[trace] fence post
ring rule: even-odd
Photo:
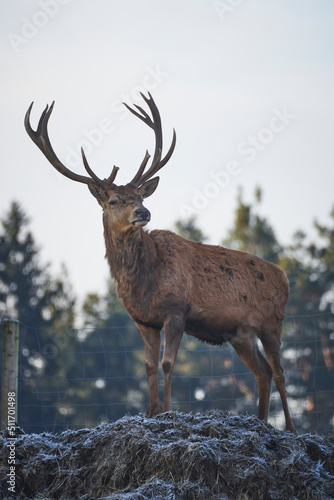
[[[3,339],[2,370],[1,408],[2,409],[1,418],[1,430],[5,430],[9,421],[13,425],[17,422],[18,396],[18,372],[19,338],[19,322],[15,320],[3,320]],[[9,399],[9,393],[11,393],[11,397]]]

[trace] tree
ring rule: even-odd
[[[330,402],[333,398],[334,374],[334,340],[333,336],[334,288],[334,227],[327,227],[315,222],[317,233],[317,243],[309,243],[306,234],[299,230],[295,233],[292,244],[285,248],[277,241],[274,230],[266,219],[262,217],[255,211],[261,200],[261,190],[257,188],[254,205],[244,203],[241,191],[238,197],[234,224],[223,243],[236,249],[253,253],[260,257],[275,263],[285,270],[290,283],[290,293],[286,309],[286,317],[283,328],[281,356],[287,382],[287,391],[293,398],[293,410],[299,427],[305,431],[316,430],[328,430],[333,423],[334,407]],[[249,384],[246,392],[252,391]],[[331,215],[334,222],[334,209]]]
[[[71,291],[69,284],[65,282],[66,274],[65,267],[62,271],[62,276],[56,279],[52,279],[48,271],[48,266],[42,266],[39,262],[39,252],[31,232],[27,230],[29,219],[21,207],[17,202],[13,202],[9,211],[1,221],[2,231],[0,235],[0,309],[2,317],[7,316],[17,319],[26,325],[33,325],[35,328],[53,326],[57,323],[72,325],[74,318],[74,306],[75,300]]]
[[[0,246],[0,318],[10,317],[20,321],[20,346],[19,377],[20,397],[19,410],[21,410],[20,424],[29,430],[36,430],[32,425],[42,417],[46,421],[57,408],[43,405],[49,394],[55,388],[60,392],[67,383],[63,363],[59,355],[60,346],[70,343],[74,340],[70,333],[74,320],[74,309],[75,299],[68,281],[65,268],[62,268],[62,275],[53,280],[47,267],[40,264],[39,252],[32,235],[28,228],[29,218],[17,202],[13,202],[8,212],[1,221]],[[40,402],[39,407],[35,405],[37,396]],[[29,406],[29,411],[24,410]]]
[[[175,232],[184,238],[189,239],[193,241],[200,242],[204,242],[207,238],[200,228],[196,226],[196,217],[191,215],[186,221],[178,220],[175,223]]]
[[[251,253],[270,262],[277,263],[282,252],[282,247],[278,242],[274,231],[267,219],[260,216],[251,205],[244,203],[242,196],[242,192],[240,189],[237,201],[237,207],[235,213],[234,226],[228,232],[227,238],[224,238],[222,245],[238,250]],[[256,188],[255,193],[255,206],[260,205],[262,198],[262,192],[260,188]]]
[[[300,425],[305,432],[315,429],[322,431],[328,430],[333,424],[334,411],[333,398],[334,376],[334,259],[334,209],[331,214],[332,226],[327,227],[317,222],[313,223],[317,233],[317,241],[309,243],[306,234],[300,231],[296,232],[292,243],[280,263],[287,273],[290,279],[290,295],[287,307],[285,326],[286,347],[283,354],[286,363],[290,369],[290,382],[294,387],[295,396],[300,412]]]

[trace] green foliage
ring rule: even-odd
[[[47,267],[39,264],[38,249],[31,234],[27,229],[29,219],[17,202],[13,202],[9,211],[1,221],[2,231],[0,235],[0,313],[2,317],[7,316],[17,319],[27,325],[33,325],[37,328],[41,327],[46,328],[57,323],[70,325],[74,319],[73,312],[74,300],[70,287],[65,280],[67,271],[63,268],[61,277],[52,280]]]
[[[241,191],[238,196],[234,225],[229,231],[224,244],[233,248],[255,254],[278,265],[285,270],[290,282],[290,293],[286,310],[281,355],[287,381],[288,393],[293,394],[295,419],[300,429],[307,431],[314,429],[327,430],[332,424],[334,408],[329,402],[333,397],[334,377],[334,256],[334,209],[331,215],[333,223],[330,228],[315,222],[314,226],[317,232],[317,242],[308,242],[306,234],[301,231],[296,231],[291,245],[286,248],[280,245],[269,222],[257,213],[257,208],[262,198],[261,190],[257,187],[254,206],[243,202]]]
[[[227,238],[224,238],[222,244],[227,247],[242,251],[251,253],[271,262],[277,263],[279,259],[282,249],[278,242],[274,231],[268,221],[257,213],[252,206],[245,203],[242,198],[242,193],[240,190],[237,201],[237,207],[235,212],[234,225],[228,232]],[[261,203],[262,196],[262,192],[260,188],[256,188],[255,195],[255,199],[257,204]]]
[[[175,232],[184,238],[192,240],[198,242],[204,242],[207,238],[199,227],[196,226],[196,218],[197,217],[193,216],[184,221],[178,219],[175,223]]]
[[[36,395],[43,400],[45,391],[50,391],[50,382],[53,387],[57,380],[58,391],[66,381],[66,368],[64,372],[61,358],[57,356],[58,350],[57,346],[63,342],[74,321],[74,308],[75,300],[69,284],[65,267],[61,270],[61,276],[52,279],[47,266],[41,265],[39,261],[39,252],[32,235],[28,228],[29,219],[21,207],[17,202],[13,202],[8,212],[1,221],[0,246],[0,318],[12,318],[20,320],[20,344],[21,348],[20,367],[20,384],[23,389],[20,393],[19,409],[29,408],[29,421],[33,422],[40,419],[39,409],[32,404]]]
[[[315,428],[319,431],[328,429],[332,422],[334,410],[332,401],[333,397],[334,377],[334,255],[333,247],[334,239],[334,212],[331,216],[331,227],[324,227],[317,222],[313,223],[317,233],[317,238],[315,242],[308,242],[306,235],[300,231],[295,233],[292,244],[286,249],[285,254],[280,261],[280,265],[287,273],[290,283],[290,294],[287,306],[285,326],[285,344],[283,348],[283,357],[289,373],[289,382],[296,393],[295,398],[302,410],[300,414],[300,425],[303,430],[309,431]]]

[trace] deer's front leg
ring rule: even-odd
[[[160,331],[156,329],[137,324],[138,330],[144,345],[145,353],[146,370],[147,372],[149,383],[149,405],[146,416],[149,417],[160,413],[160,409],[158,387],[158,371],[160,347],[161,342]]]
[[[162,362],[162,366],[164,374],[164,390],[163,401],[161,409],[162,412],[169,411],[172,409],[171,398],[171,386],[172,374],[177,354],[184,329],[184,317],[174,317],[167,320],[164,326],[164,350]]]

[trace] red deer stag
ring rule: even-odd
[[[82,150],[83,164],[89,176],[79,175],[69,170],[57,157],[50,142],[47,128],[54,104],[47,106],[42,114],[35,132],[30,125],[31,104],[25,116],[25,127],[30,137],[56,170],[68,178],[86,184],[103,209],[103,223],[107,257],[111,273],[118,286],[118,293],[137,327],[145,348],[146,367],[149,383],[149,398],[148,417],[171,409],[171,378],[180,342],[184,332],[206,342],[217,345],[230,342],[242,360],[255,375],[259,390],[259,418],[267,420],[272,375],[281,397],[287,430],[295,431],[289,412],[285,388],[285,382],[279,355],[282,324],[289,288],[286,276],[278,267],[253,255],[216,246],[202,244],[185,239],[169,231],[161,230],[147,232],[142,229],[150,220],[150,212],[143,204],[143,199],[149,197],[157,187],[160,178],[155,175],[168,162],[174,150],[176,139],[175,130],[171,145],[166,155],[162,157],[163,138],[160,114],[152,97],[142,96],[151,111],[151,116],[139,106],[134,109],[124,105],[155,132],[155,149],[151,165],[147,168],[150,156],[147,152],[135,176],[128,184],[117,186],[114,182],[118,169],[115,165],[109,177],[102,180],[92,171]],[[160,347],[160,332],[163,327],[165,332],[162,365],[164,376],[164,390],[162,407],[159,403],[158,382],[158,370]],[[266,358],[258,348],[258,338],[262,343]]]

